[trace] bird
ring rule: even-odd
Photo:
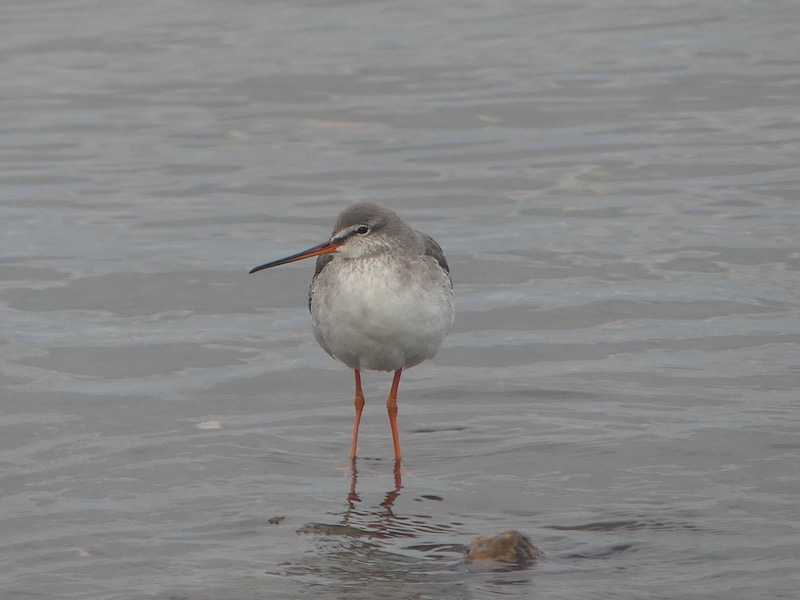
[[[316,256],[316,265],[308,296],[308,305],[314,337],[325,352],[354,371],[355,383],[355,414],[349,460],[355,465],[360,422],[365,402],[361,384],[361,370],[394,372],[386,405],[390,425],[396,466],[400,464],[402,457],[397,419],[397,395],[402,372],[436,356],[454,321],[454,295],[449,266],[440,245],[431,237],[414,229],[389,208],[374,202],[358,202],[345,208],[338,216],[328,240],[298,253],[254,267],[249,274]]]

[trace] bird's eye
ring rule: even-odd
[[[362,225],[356,229],[356,233],[362,235],[366,234],[369,232],[369,228],[366,226]]]

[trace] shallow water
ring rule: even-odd
[[[669,3],[636,7],[622,1],[500,4],[328,2],[129,3],[70,1],[4,4],[0,96],[2,109],[0,323],[0,595],[9,598],[184,598],[194,600],[266,598],[798,598],[799,577],[800,205],[798,6],[794,1]],[[398,490],[383,405],[390,376],[367,373],[357,481],[346,469],[352,414],[352,374],[320,351],[311,335],[305,303],[312,265],[303,263],[248,277],[248,268],[323,241],[342,206],[363,199],[382,201],[442,244],[450,261],[457,298],[457,322],[438,358],[405,373],[400,390],[400,423],[406,461]],[[506,570],[467,565],[461,553],[472,538],[512,528],[529,533],[545,556],[533,569]]]

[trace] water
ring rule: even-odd
[[[2,9],[0,212],[0,328],[0,596],[4,598],[156,599],[343,598],[799,598],[798,393],[800,388],[799,93],[796,2],[525,3],[207,2],[66,2],[4,2]],[[358,480],[346,470],[352,414],[352,375],[316,347],[304,303],[313,265],[303,263],[248,277],[248,268],[323,241],[342,206],[363,199],[382,201],[442,244],[451,264],[457,297],[457,322],[439,357],[406,373],[400,388],[400,424],[407,464],[399,491],[392,473],[391,444],[383,407],[389,375],[366,373]],[[527,532],[546,556],[534,568],[506,572],[465,564],[461,551],[473,538],[512,528]]]

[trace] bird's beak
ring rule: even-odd
[[[249,275],[262,270],[281,265],[317,256],[327,254],[334,253],[341,244],[329,241],[293,255],[273,261],[265,263],[256,267],[249,271]]]

